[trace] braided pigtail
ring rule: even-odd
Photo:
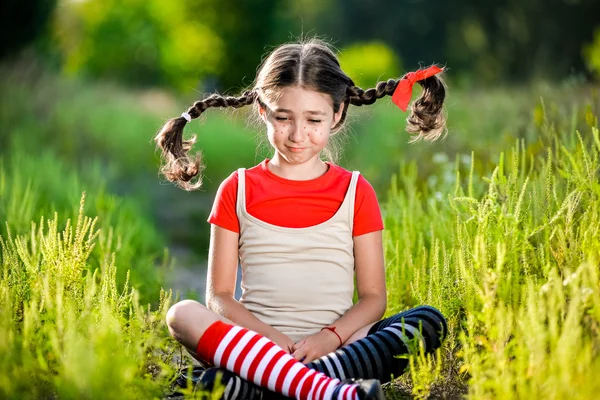
[[[417,82],[423,87],[422,95],[415,101],[411,107],[410,115],[407,119],[407,131],[414,135],[410,143],[423,139],[427,141],[433,141],[439,138],[447,132],[446,125],[446,117],[442,110],[443,102],[445,98],[445,86],[443,82],[439,77],[435,75]],[[392,79],[388,79],[390,80],[378,82],[375,88],[364,90],[356,86],[349,86],[347,90],[347,94],[350,100],[350,104],[358,106],[373,104],[376,100],[386,96],[392,96],[400,80]]]
[[[423,87],[421,95],[412,105],[410,114],[407,120],[407,125],[406,130],[410,133],[414,135],[411,143],[423,139],[430,142],[434,141],[447,134],[446,121],[446,116],[443,110],[443,104],[446,93],[446,88],[444,82],[436,75],[417,82]]]
[[[376,100],[389,95],[391,96],[398,84],[398,80],[392,79],[388,79],[390,80],[378,82],[375,88],[364,90],[356,86],[348,86],[347,93],[350,100],[350,104],[357,106],[368,105],[373,104]]]
[[[228,107],[239,108],[253,103],[257,99],[256,91],[246,91],[241,97],[222,96],[214,93],[202,101],[197,101],[180,117],[168,120],[154,138],[157,145],[162,151],[161,157],[164,163],[159,169],[168,181],[173,182],[182,189],[189,191],[199,188],[203,184],[200,176],[195,182],[191,181],[203,169],[200,152],[192,157],[187,154],[197,139],[195,135],[188,139],[183,139],[183,131],[188,119],[196,119],[207,109],[213,107]]]

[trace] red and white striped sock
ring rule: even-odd
[[[217,321],[208,328],[198,342],[197,351],[198,356],[218,367],[222,367],[235,373],[245,379],[268,389],[299,400],[327,400],[332,398],[335,389],[341,385],[338,400],[358,400],[356,385],[348,384],[341,384],[340,380],[330,378],[322,373],[309,368],[294,358],[273,342],[257,333],[244,328]]]

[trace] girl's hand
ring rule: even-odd
[[[338,337],[332,332],[327,330],[323,330],[304,339],[293,345],[292,349],[293,351],[292,356],[305,364],[332,352],[336,350],[340,345]]]
[[[281,347],[289,354],[291,354],[293,350],[292,349],[294,345],[294,342],[286,335],[278,331],[269,336],[269,339]]]

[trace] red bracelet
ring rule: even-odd
[[[340,336],[336,331],[336,327],[334,326],[326,326],[321,329],[321,331],[326,329],[334,333],[338,338],[340,342],[340,347],[343,343],[343,342]]]

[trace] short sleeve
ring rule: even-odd
[[[236,170],[227,178],[222,182],[218,189],[214,200],[212,209],[208,219],[209,223],[214,224],[222,228],[238,233],[240,232],[239,222],[236,211],[236,207],[238,180],[238,174]]]
[[[381,212],[375,191],[370,183],[361,175],[358,178],[355,201],[354,217],[353,236],[358,236],[376,231],[383,230],[384,228]]]

